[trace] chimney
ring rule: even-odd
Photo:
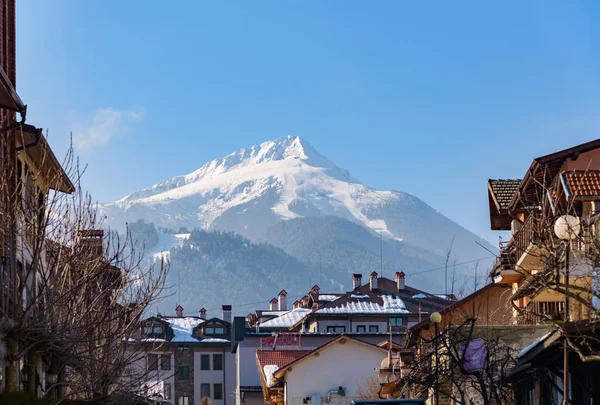
[[[361,285],[362,281],[362,274],[355,273],[354,275],[353,273],[353,290],[354,290],[358,289]]]
[[[96,230],[79,230],[78,233],[79,241],[81,245],[83,252],[83,256],[86,260],[95,259],[101,259],[103,256],[103,245],[104,231],[100,229]]]
[[[230,305],[222,305],[222,320],[227,322],[230,323],[231,323],[231,318],[232,306]]]
[[[277,306],[278,300],[275,298],[273,298],[270,302],[270,310],[273,311],[277,310]]]
[[[199,312],[199,314],[200,318],[205,319],[206,319],[206,310],[205,308],[201,308]]]
[[[183,310],[184,310],[182,306],[180,305],[179,304],[176,308],[176,316],[179,317],[183,317]]]
[[[295,301],[294,301],[293,305],[293,309],[299,308],[299,301],[297,300]]]
[[[278,298],[278,309],[281,311],[287,310],[287,292],[284,290],[283,290],[279,293]]]
[[[315,294],[319,294],[320,290],[320,287],[317,285],[315,285],[311,288],[310,293]]]
[[[372,272],[370,276],[370,287],[371,291],[377,290],[378,288],[378,281],[377,276],[379,275],[375,272]]]
[[[405,289],[405,273],[403,272],[396,272],[395,281],[396,279],[397,289],[399,291],[401,291]]]

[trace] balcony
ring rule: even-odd
[[[539,227],[540,215],[536,213],[531,213],[520,229],[513,236],[508,242],[501,241],[499,245],[500,253],[491,275],[495,282],[500,283],[511,283],[517,281],[522,277],[522,273],[516,269],[532,244],[540,238]]]
[[[518,315],[516,320],[518,325],[534,325],[541,324],[546,322],[559,320],[563,318],[564,310],[564,301],[548,302],[536,302],[532,301],[526,306],[521,308],[522,313]]]

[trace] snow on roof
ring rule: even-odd
[[[260,328],[265,328],[274,327],[278,328],[283,327],[290,327],[294,325],[307,315],[312,310],[305,308],[296,308],[286,312],[275,318],[269,320],[260,324]]]
[[[273,374],[280,368],[276,365],[264,365],[263,369],[265,376],[266,383],[268,387],[272,387],[274,383],[273,380]]]
[[[230,340],[219,338],[206,338],[201,341],[204,343],[219,343],[224,342],[222,343],[229,342],[230,342]]]
[[[536,340],[521,350],[518,355],[518,359],[524,356],[530,351],[549,337],[553,332],[554,331],[551,331],[546,334],[537,340]]]
[[[422,293],[420,293],[413,295],[412,298],[415,299],[427,299],[428,297],[428,296]]]
[[[356,302],[350,301],[339,307],[323,307],[317,310],[318,313],[387,313],[385,314],[409,313],[405,304],[399,297],[395,297],[391,295],[380,295],[383,301],[383,305],[372,301],[360,301]],[[353,295],[351,298],[355,298]]]
[[[261,315],[266,316],[278,316],[286,312],[289,312],[286,310],[275,310],[273,311],[265,311],[261,312]]]
[[[194,317],[174,317],[170,318],[164,318],[170,325],[174,333],[173,340],[172,338],[171,342],[193,342],[198,340],[192,337],[193,329],[198,325],[204,322],[205,320]]]
[[[339,298],[340,296],[341,295],[325,294],[321,294],[318,296],[318,300],[321,301],[333,301]]]
[[[436,297],[447,300],[449,300],[451,299],[447,296],[449,295],[443,294],[435,294]]]
[[[367,299],[371,298],[370,296],[365,294],[363,295],[357,295],[353,294],[352,293],[351,298],[358,299]]]
[[[167,340],[160,338],[145,338],[141,339],[141,342],[167,342]],[[133,340],[134,342],[136,341],[134,340]]]

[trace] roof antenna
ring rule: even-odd
[[[380,277],[383,277],[383,263],[382,246],[382,234],[381,232],[379,233],[380,237]]]

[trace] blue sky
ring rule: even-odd
[[[244,147],[289,134],[299,135],[366,185],[411,192],[458,223],[494,242],[498,235],[489,230],[486,179],[521,177],[534,157],[599,137],[600,49],[600,5],[595,2],[478,2],[231,1],[227,2],[89,1],[66,1],[17,3],[18,63],[17,90],[29,107],[28,122],[49,129],[50,142],[60,156],[66,151],[71,130],[82,162],[89,164],[84,183],[98,201],[109,201],[173,176],[193,171],[206,161]]]

